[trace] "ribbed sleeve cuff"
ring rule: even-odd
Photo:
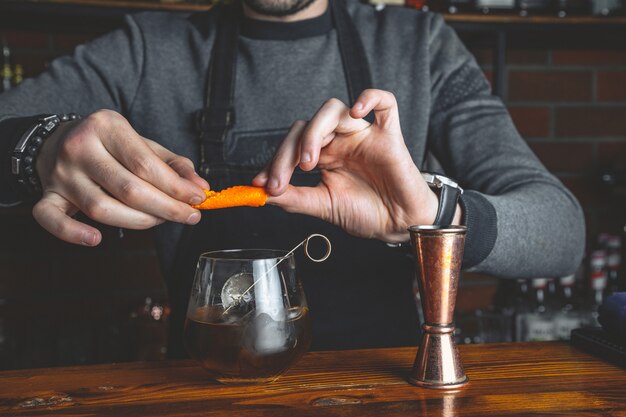
[[[28,196],[18,183],[16,178],[11,171],[11,159],[13,151],[24,133],[37,122],[39,116],[6,119],[0,122],[0,206],[8,206],[15,205],[27,200]]]
[[[490,254],[495,244],[497,236],[497,215],[494,207],[484,196],[477,192],[473,191],[466,191],[462,194],[459,202],[463,209],[464,223],[467,228],[463,263],[461,268],[466,269],[479,264]]]

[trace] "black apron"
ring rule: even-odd
[[[289,250],[313,232],[324,234],[332,241],[333,249],[331,257],[323,263],[314,263],[305,258],[301,249],[296,252],[297,271],[304,287],[313,323],[313,350],[414,345],[418,343],[419,327],[412,289],[414,271],[413,260],[402,250],[391,248],[379,241],[356,238],[347,234],[337,227],[312,217],[287,213],[279,208],[270,205],[259,208],[242,207],[204,212],[200,223],[186,228],[180,243],[172,271],[167,274],[172,309],[169,354],[173,357],[183,356],[182,331],[196,263],[201,253],[213,250],[240,248],[263,248]],[[236,7],[221,7],[217,35],[209,68],[205,108],[198,112],[196,120],[199,135],[200,155],[199,171],[211,184],[212,189],[218,190],[232,186],[249,184],[261,167],[253,169],[226,162],[224,158],[224,142],[228,130],[237,121],[233,106],[238,40],[238,26],[241,10]],[[331,13],[338,40],[350,101],[354,102],[362,90],[372,86],[368,63],[361,40],[342,0],[330,0]],[[319,172],[306,173],[297,170],[290,182],[295,186],[315,186],[319,181]]]

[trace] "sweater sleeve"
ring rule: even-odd
[[[430,149],[441,163],[446,173],[458,180],[466,191],[461,200],[464,211],[464,221],[468,228],[464,268],[493,275],[512,278],[555,277],[573,273],[581,263],[585,242],[584,215],[576,199],[559,180],[549,173],[521,138],[501,100],[491,94],[489,85],[473,57],[465,48],[452,29],[438,16],[432,22],[430,45],[431,94],[432,99],[429,132]]]
[[[36,119],[35,115],[48,114],[77,113],[85,116],[99,109],[110,109],[125,114],[131,108],[141,80],[144,58],[144,42],[142,32],[132,17],[128,16],[123,27],[86,44],[77,47],[73,55],[61,57],[53,61],[43,73],[36,78],[28,79],[15,88],[0,95],[0,205],[5,206],[17,204],[23,199],[15,179],[10,173],[10,159],[12,150],[21,136]]]

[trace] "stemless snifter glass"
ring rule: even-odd
[[[308,350],[311,340],[311,328],[307,304],[301,284],[296,275],[295,260],[292,253],[276,250],[251,249],[247,250],[228,250],[209,252],[200,256],[190,297],[184,335],[186,350],[195,359],[217,380],[223,383],[259,383],[273,381],[289,368]]]

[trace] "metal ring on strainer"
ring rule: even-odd
[[[331,243],[327,237],[321,234],[312,234],[306,238],[304,244],[304,250],[305,254],[311,261],[316,262],[322,262],[326,260],[330,255],[332,251],[332,247]],[[315,237],[320,237],[326,242],[327,248],[326,252],[321,258],[317,259],[313,257],[309,254],[308,247],[309,240]]]

